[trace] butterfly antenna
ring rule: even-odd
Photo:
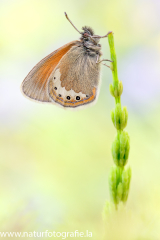
[[[81,34],[81,33],[74,25],[69,18],[66,12],[64,12],[65,15],[67,19],[75,29],[77,31]]]
[[[96,35],[94,35],[94,38],[103,38],[108,37],[109,34],[113,32],[111,31],[109,31],[106,35],[102,36]]]

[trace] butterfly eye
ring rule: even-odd
[[[88,33],[84,33],[83,36],[85,37],[89,37],[89,34]]]

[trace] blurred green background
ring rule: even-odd
[[[112,30],[114,34],[118,63],[119,80],[123,82],[124,90],[122,96],[122,104],[127,106],[129,117],[127,129],[131,139],[131,147],[129,161],[132,171],[131,187],[126,209],[129,214],[128,218],[121,216],[119,221],[115,218],[106,232],[106,239],[112,240],[117,239],[151,239],[160,240],[160,117],[160,0],[154,0],[106,0],[66,0],[0,0],[0,7],[0,144],[0,231],[54,231],[92,231],[94,240],[102,239],[106,228],[102,219],[102,213],[105,202],[109,197],[108,175],[113,162],[111,154],[111,146],[116,133],[110,118],[110,111],[114,106],[114,100],[109,91],[109,85],[112,81],[112,72],[106,67],[102,65],[102,83],[98,101],[95,105],[84,110],[73,112],[64,110],[52,105],[33,102],[23,97],[20,91],[20,84],[34,65],[47,55],[59,47],[80,37],[64,16],[64,10],[79,30],[85,25],[93,27],[96,34],[103,35]],[[101,40],[103,54],[104,58],[110,58],[107,38]]]

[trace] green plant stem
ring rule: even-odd
[[[114,40],[113,33],[111,32],[108,36],[109,48],[110,46],[111,65],[110,67],[112,71],[113,81],[113,82],[110,86],[110,90],[111,94],[115,99],[115,109],[112,110],[111,115],[112,121],[117,131],[117,135],[112,145],[112,154],[114,162],[117,165],[114,167],[112,167],[109,178],[110,192],[111,198],[115,205],[116,210],[120,201],[125,203],[127,199],[129,190],[131,175],[131,169],[129,168],[125,168],[128,159],[130,147],[130,143],[129,136],[127,132],[123,131],[127,124],[128,116],[127,108],[125,107],[122,108],[121,103],[121,95],[123,91],[123,87],[122,83],[118,79],[117,64],[116,51],[115,53]]]
[[[110,33],[108,36],[108,40],[110,48],[110,56],[112,63],[111,62],[111,67],[113,79],[113,86],[114,88],[118,88],[118,84],[119,82],[118,77],[117,64],[117,60],[114,44],[114,40],[113,33]],[[120,103],[121,105],[121,101],[120,97],[116,97],[115,100],[116,103]]]

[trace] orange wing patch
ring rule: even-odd
[[[22,83],[22,90],[25,95],[33,99],[44,102],[51,102],[51,101],[48,95],[48,87],[47,89],[49,77],[61,59],[70,49],[73,46],[80,41],[74,41],[67,44],[53,52],[49,55],[40,61],[29,73]]]

